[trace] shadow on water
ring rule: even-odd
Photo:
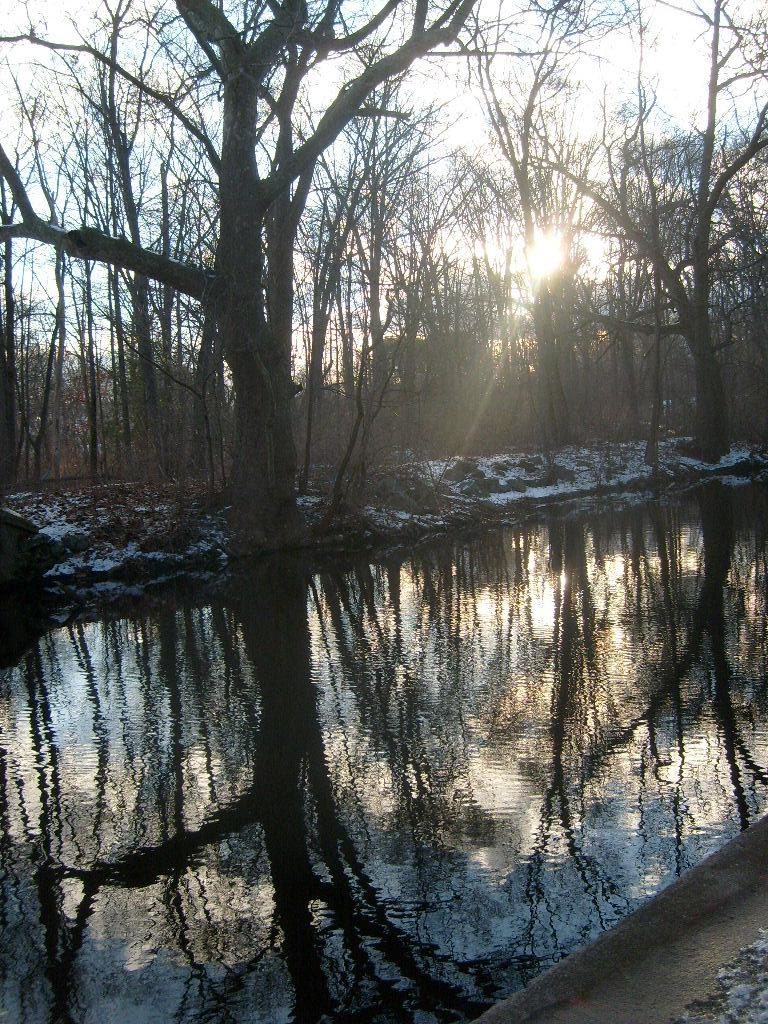
[[[449,1021],[466,1019],[611,925],[764,811],[768,778],[765,493],[714,484],[683,503],[565,519],[422,550],[409,557],[311,575],[295,562],[275,561],[238,580],[223,597],[58,629],[44,636],[0,676],[0,980],[3,1009],[18,1022],[151,1021]]]

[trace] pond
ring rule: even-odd
[[[112,615],[51,630],[0,676],[0,1018],[20,1022],[98,1022],[457,1021],[469,1019],[614,923],[762,814],[768,798],[768,631],[766,611],[768,492],[713,484],[666,503],[552,517],[470,540],[435,543],[405,555],[311,574],[296,562],[273,560],[199,595],[153,600],[122,619]]]

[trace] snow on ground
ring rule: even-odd
[[[493,505],[503,506],[513,504],[523,498],[541,500],[562,497],[573,497],[603,489],[613,490],[651,480],[653,471],[644,461],[645,447],[643,443],[634,442],[593,447],[565,447],[556,453],[550,463],[542,459],[541,470],[526,470],[533,460],[523,459],[524,473],[519,473],[520,463],[513,459],[495,458],[477,459],[478,467],[490,477],[496,477],[502,485],[512,480],[526,485],[522,491],[511,491],[488,494],[487,499]],[[750,451],[745,448],[733,449],[714,466],[680,453],[676,446],[668,443],[661,446],[659,465],[660,473],[672,479],[679,476],[681,470],[699,473],[725,470],[750,458]]]
[[[512,452],[491,456],[411,463],[407,471],[421,479],[421,489],[431,486],[440,508],[433,515],[426,515],[420,509],[400,510],[385,502],[375,502],[365,509],[366,518],[376,529],[396,534],[428,530],[447,525],[471,507],[479,507],[501,514],[518,506],[534,507],[557,501],[607,493],[623,494],[627,501],[646,500],[653,486],[674,485],[715,473],[725,482],[735,485],[746,482],[743,471],[746,464],[756,473],[768,471],[768,463],[764,456],[746,447],[734,448],[714,466],[684,453],[689,439],[661,442],[657,478],[645,461],[645,445],[641,442],[603,444],[589,447],[564,447],[549,457]],[[418,505],[418,488],[410,487],[411,504]],[[726,473],[733,467],[742,468],[742,476]]]
[[[718,972],[718,992],[710,999],[692,1004],[684,1016],[675,1024],[768,1024],[768,930],[762,929],[758,940],[744,950],[731,962]]]
[[[638,442],[562,448],[548,456],[515,452],[480,457],[430,461],[411,459],[373,481],[374,497],[366,508],[348,511],[320,541],[335,548],[372,547],[383,540],[401,543],[436,535],[464,523],[504,518],[506,513],[528,513],[546,504],[608,493],[623,495],[625,501],[645,500],[651,489],[651,471],[644,461],[644,444]],[[106,586],[106,581],[136,582],[200,568],[215,570],[227,563],[228,533],[223,514],[211,512],[202,489],[194,484],[152,485],[117,483],[74,489],[63,488],[11,494],[6,505],[31,520],[52,548],[55,562],[45,575],[50,582],[74,586],[100,586],[99,594],[108,595],[117,585]],[[732,450],[714,467],[685,454],[685,441],[662,442],[655,489],[680,485],[714,472],[734,485],[768,470],[766,456],[742,447]],[[327,506],[319,494],[297,499],[309,527],[320,524]]]
[[[86,488],[18,492],[7,497],[7,505],[33,522],[51,545],[55,561],[44,577],[52,583],[78,584],[91,580],[101,596],[117,596],[131,588],[113,578],[147,577],[202,565],[220,566],[227,562],[227,534],[223,517],[206,511],[203,495],[193,486],[154,487],[140,484],[104,484]]]

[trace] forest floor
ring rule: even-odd
[[[548,505],[609,499],[613,502],[636,502],[693,485],[704,477],[714,475],[734,483],[768,477],[768,452],[742,446],[731,450],[717,465],[706,464],[689,455],[686,441],[663,441],[656,475],[643,462],[643,443],[621,443],[563,448],[549,457],[513,451],[485,457],[436,460],[401,459],[397,465],[383,468],[368,481],[368,503],[345,507],[328,523],[326,498],[321,492],[298,498],[308,529],[306,547],[314,553],[342,554],[411,544],[442,534],[471,531],[491,523],[510,523],[541,513]],[[5,506],[29,519],[40,531],[48,560],[43,582],[48,589],[92,605],[139,594],[142,588],[192,573],[220,573],[233,558],[227,524],[227,509],[221,500],[212,503],[200,482],[160,485],[133,483],[108,483],[17,491],[6,496]]]

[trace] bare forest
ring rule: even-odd
[[[714,463],[738,440],[765,443],[768,429],[768,34],[761,4],[715,0],[675,7],[596,0],[486,3],[478,0],[384,0],[380,3],[199,0],[106,0],[54,12],[19,3],[0,17],[0,80],[4,108],[0,148],[0,490],[74,478],[163,482],[198,478],[212,493],[227,492],[237,526],[255,540],[290,540],[301,528],[297,495],[322,492],[332,509],[361,498],[371,478],[406,460],[520,449],[543,451],[600,440],[642,440],[651,465],[664,435],[690,436],[697,455]],[[677,38],[678,69],[670,68],[669,34]]]

